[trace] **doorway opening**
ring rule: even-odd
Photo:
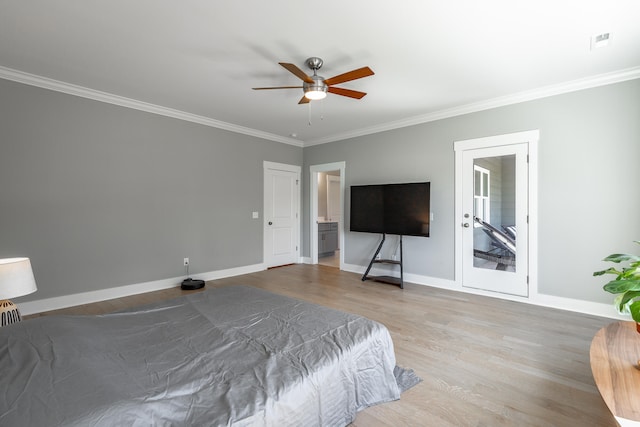
[[[310,246],[311,264],[319,264],[337,268],[341,268],[344,258],[344,182],[345,162],[332,163],[310,166],[310,234],[309,238]]]

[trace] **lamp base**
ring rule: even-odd
[[[0,326],[5,326],[11,324],[16,323],[21,321],[21,317],[18,308],[14,303],[9,300],[0,300]]]
[[[204,280],[188,278],[182,281],[181,288],[183,290],[194,290],[202,288],[206,285],[205,284]]]

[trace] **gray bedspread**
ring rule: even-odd
[[[352,421],[357,411],[375,404],[398,399],[400,393],[394,377],[395,356],[390,335],[384,326],[368,319],[245,286],[229,286],[118,313],[99,316],[55,316],[35,318],[0,329],[0,425],[5,426],[166,426],[343,426]]]

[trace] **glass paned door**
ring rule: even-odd
[[[463,202],[462,235],[463,257],[463,286],[523,296],[528,295],[527,276],[527,212],[528,186],[527,143],[466,150],[462,154]]]

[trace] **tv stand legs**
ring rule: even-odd
[[[375,252],[364,274],[361,279],[362,281],[366,281],[367,279],[368,274],[377,258],[385,241],[387,235],[383,234],[382,239]]]
[[[400,260],[379,259],[378,256],[386,239],[386,235],[383,233],[382,239],[365,272],[361,279],[362,281],[371,280],[396,285],[403,289],[403,268],[402,261],[403,257],[402,236],[399,237]],[[369,273],[374,263],[378,263],[398,265],[400,269],[400,277],[388,276],[370,276]]]

